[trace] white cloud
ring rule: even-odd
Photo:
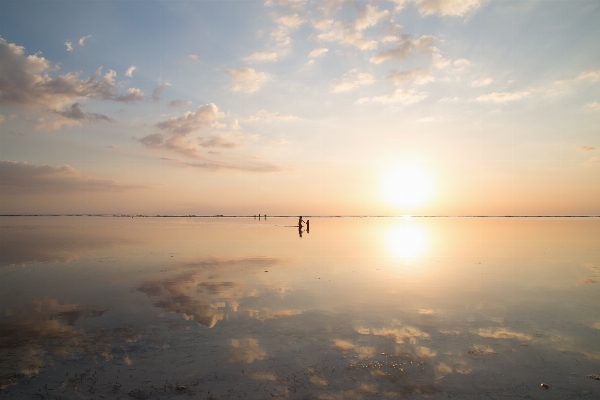
[[[374,83],[375,79],[371,74],[367,73],[359,73],[355,68],[346,74],[341,78],[332,82],[332,92],[339,92],[351,90],[360,86],[369,85]]]
[[[79,45],[82,46],[84,45],[85,40],[93,36],[91,35],[86,35],[88,36],[81,37],[78,42]]]
[[[311,58],[317,58],[323,56],[329,51],[328,48],[320,47],[321,48],[316,48],[314,49],[310,52],[308,57]]]
[[[493,81],[493,79],[491,78],[486,78],[484,79],[476,80],[471,83],[471,86],[474,87],[485,87],[490,85]]]
[[[459,98],[457,97],[444,97],[438,101],[443,102],[455,102],[459,100]]]
[[[594,157],[593,157],[587,161],[582,164],[588,166],[596,165],[600,164],[600,157],[596,156]]]
[[[402,35],[397,38],[397,45],[395,48],[378,53],[370,59],[370,63],[379,64],[387,60],[392,59],[398,61],[402,61],[419,54],[432,54],[438,50],[433,44],[436,38],[432,36],[424,35],[415,40],[409,38],[408,35]]]
[[[452,62],[452,65],[459,71],[461,71],[465,69],[466,67],[470,65],[470,61],[466,59],[457,59]]]
[[[111,180],[93,178],[88,176],[68,165],[62,166],[39,165],[31,164],[26,162],[0,161],[0,187],[3,194],[28,194],[51,193],[77,192],[94,191],[118,191],[135,188],[134,186],[128,186],[119,184]]]
[[[275,52],[256,52],[251,55],[243,59],[246,61],[249,62],[272,62],[277,61],[279,55]]]
[[[276,21],[278,24],[286,27],[292,29],[296,29],[306,22],[306,20],[304,17],[300,16],[296,13],[295,14],[289,15],[283,15],[277,18]]]
[[[132,77],[132,73],[137,69],[137,67],[132,65],[126,70],[125,75],[125,76],[130,77]]]
[[[317,39],[325,41],[336,42],[343,44],[352,45],[361,50],[371,50],[377,48],[378,42],[374,40],[368,40],[363,37],[363,32],[365,29],[376,25],[383,19],[389,17],[389,11],[385,10],[380,11],[377,7],[370,5],[365,6],[358,11],[358,17],[353,21],[336,21],[328,19],[318,21],[313,24],[317,30],[323,32],[316,35]]]
[[[156,124],[159,129],[175,135],[186,135],[192,132],[207,128],[219,119],[223,118],[224,114],[218,110],[218,108],[214,103],[210,103],[198,107],[195,112],[188,111],[181,117],[173,117],[165,121],[160,122]]]
[[[481,95],[476,98],[477,101],[486,102],[491,102],[502,103],[506,102],[519,100],[529,95],[529,92],[521,91],[523,92],[495,92],[488,94]]]
[[[64,43],[66,47],[66,51],[72,52],[71,51],[73,50],[72,43],[71,41],[67,41]]]
[[[267,82],[270,77],[267,73],[257,72],[251,68],[228,68],[227,71],[232,81],[231,90],[235,92],[253,93],[257,91]]]
[[[427,93],[417,93],[412,89],[407,90],[401,89],[397,89],[396,91],[390,94],[381,96],[377,96],[370,98],[362,98],[357,101],[357,104],[362,104],[368,102],[376,102],[385,104],[394,103],[400,103],[404,105],[408,105],[416,103],[421,101],[428,97]]]
[[[578,150],[587,152],[588,151],[594,151],[595,149],[596,148],[591,146],[585,145],[575,145],[575,146]]]
[[[600,111],[600,103],[596,101],[594,101],[587,104],[587,106],[593,110]]]
[[[479,0],[414,0],[417,5],[420,14],[423,16],[431,15],[435,14],[443,16],[461,16],[473,9],[474,10],[479,8],[481,4]]]
[[[264,4],[266,6],[281,6],[286,7],[292,9],[300,9],[304,7],[307,2],[307,0],[266,0]]]

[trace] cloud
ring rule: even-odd
[[[126,70],[125,75],[125,76],[130,77],[132,77],[132,73],[137,69],[137,67],[132,65]]]
[[[359,9],[357,18],[352,21],[336,21],[329,19],[320,20],[314,23],[314,27],[322,33],[317,34],[316,38],[320,40],[339,43],[354,46],[361,50],[371,50],[377,48],[378,42],[374,40],[368,40],[363,37],[363,31],[367,28],[377,25],[382,20],[389,17],[389,11],[385,10],[380,11],[376,6],[368,5],[363,8]]]
[[[83,46],[86,39],[90,38],[91,36],[92,38],[92,35],[88,35],[83,37],[82,37],[78,40],[78,44],[81,46]]]
[[[368,359],[372,358],[375,354],[376,349],[374,347],[360,346],[354,344],[348,341],[339,339],[334,339],[334,348],[341,351],[346,352],[352,352],[356,353],[357,357],[360,359]]]
[[[375,79],[371,74],[367,73],[360,73],[355,69],[351,70],[341,78],[332,82],[332,92],[339,92],[351,90],[358,87],[374,83]]]
[[[521,92],[495,92],[478,96],[475,100],[482,102],[491,102],[502,103],[506,102],[519,100],[529,95],[529,92],[523,91]]]
[[[493,81],[493,79],[491,78],[484,78],[486,79],[482,79],[474,81],[471,83],[471,87],[482,87],[489,86]]]
[[[3,123],[5,121],[5,117],[4,115],[0,115],[0,123]]]
[[[600,80],[600,70],[589,70],[583,72],[576,77],[576,80],[590,80],[595,82],[596,81]]]
[[[327,49],[329,48],[319,47],[321,48],[316,48],[314,49],[310,52],[308,57],[311,58],[316,58],[324,56],[329,50]]]
[[[587,104],[587,106],[593,110],[600,111],[600,103],[596,101],[594,101],[592,102]]]
[[[600,164],[600,157],[596,156],[594,157],[593,157],[587,161],[581,164],[584,165],[589,166],[596,165]]]
[[[94,178],[88,176],[68,165],[62,166],[39,165],[31,164],[26,162],[0,161],[0,187],[3,194],[32,194],[55,193],[90,191],[119,191],[141,187],[139,186],[132,186],[122,185],[110,180]]]
[[[181,100],[177,99],[172,101],[167,105],[170,107],[181,107],[185,105],[191,105],[192,103],[192,101],[188,100]]]
[[[233,164],[220,162],[212,162],[192,163],[183,163],[184,166],[194,168],[211,172],[230,171],[252,172],[261,173],[283,172],[286,169],[269,163],[261,162],[257,162],[245,163],[241,162],[237,164]]]
[[[438,50],[433,44],[436,39],[434,36],[424,35],[415,40],[410,38],[408,35],[400,35],[397,39],[395,48],[378,53],[370,59],[370,63],[379,64],[391,59],[398,61],[403,61],[421,54],[432,54]]]
[[[249,62],[272,62],[277,61],[279,55],[275,52],[256,52],[251,55],[243,59],[246,61]]]
[[[155,102],[159,101],[161,98],[162,94],[167,87],[172,85],[168,84],[170,83],[166,83],[164,84],[159,84],[153,89],[152,96],[152,100]]]
[[[575,145],[575,148],[581,151],[586,151],[584,152],[596,150],[596,148],[591,146],[585,145]]]
[[[445,97],[438,100],[441,102],[454,102],[459,101],[459,98],[457,97]]]
[[[306,2],[306,0],[266,0],[264,4],[266,6],[270,7],[277,6],[281,6],[286,7],[292,9],[300,9],[305,6]]]
[[[211,135],[206,138],[201,136],[187,137],[192,133],[208,129],[216,125],[218,120],[224,117],[224,113],[220,112],[214,103],[199,106],[195,112],[188,111],[182,117],[173,117],[167,120],[157,123],[155,126],[163,132],[150,134],[140,139],[141,143],[148,148],[152,149],[163,148],[175,151],[186,156],[196,158],[201,158],[200,147],[210,147],[231,148],[240,146],[241,135],[237,134],[228,133],[217,135]]]
[[[296,29],[306,22],[306,20],[304,17],[300,16],[296,13],[295,14],[279,16],[276,20],[276,21],[279,25],[284,26],[291,29]]]
[[[436,14],[442,16],[461,16],[472,9],[474,10],[479,8],[481,4],[479,0],[414,0],[418,8],[419,13],[423,16],[433,15]]]
[[[299,118],[293,115],[283,114],[279,112],[268,112],[262,108],[256,115],[251,116],[245,119],[249,122],[254,122],[262,119],[263,120],[296,120]]]
[[[416,92],[412,89],[407,90],[401,89],[397,89],[396,91],[390,94],[381,96],[377,96],[370,98],[365,97],[358,100],[356,104],[361,104],[367,102],[376,102],[384,104],[396,103],[400,103],[404,105],[408,105],[416,103],[421,101],[428,97],[428,94],[423,92],[419,93]]]
[[[268,81],[270,77],[267,73],[257,72],[251,68],[229,68],[226,70],[232,81],[231,90],[235,92],[253,93],[257,91]]]
[[[41,107],[41,111],[57,109],[68,103],[85,98],[94,99],[124,101],[129,102],[139,100],[143,95],[139,89],[132,88],[124,95],[118,95],[115,83],[116,73],[112,69],[103,75],[100,67],[89,79],[80,80],[77,74],[71,73],[60,75],[54,79],[50,77],[50,73],[55,69],[48,60],[41,56],[36,54],[25,56],[23,47],[10,43],[0,38],[0,88],[0,104],[15,105],[25,107]]]
[[[142,100],[144,98],[144,94],[140,89],[136,88],[129,88],[126,94],[117,96],[113,100],[127,103],[131,103]]]
[[[74,103],[65,110],[61,111],[53,111],[53,112],[66,118],[78,121],[85,120],[91,123],[94,122],[115,122],[114,120],[105,115],[96,113],[84,113],[81,109],[82,104],[78,103]]]
[[[207,128],[217,120],[224,117],[223,113],[219,111],[217,106],[213,103],[209,103],[198,107],[195,112],[188,111],[181,117],[173,117],[158,123],[155,125],[161,130],[176,135],[186,135],[192,132]]]
[[[72,43],[71,41],[67,41],[64,43],[66,47],[66,51],[72,52],[71,51],[73,50]]]
[[[393,79],[396,85],[400,85],[405,83],[413,79],[415,84],[423,84],[436,80],[426,69],[422,68],[418,68],[413,70],[405,71],[398,72],[394,71],[389,75],[384,78],[387,79]]]

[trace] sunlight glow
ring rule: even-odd
[[[388,171],[383,180],[382,185],[382,198],[387,202],[393,205],[401,207],[414,207],[422,205],[429,200],[433,191],[432,183],[428,173],[418,166],[411,164],[406,164],[393,167]]]
[[[427,235],[423,228],[410,222],[402,222],[402,223],[393,227],[387,234],[387,243],[389,251],[394,255],[404,259],[411,259],[419,256],[426,250],[428,243]]]

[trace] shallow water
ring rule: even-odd
[[[600,398],[600,350],[600,286],[597,282],[600,265],[600,218],[499,219],[397,219],[393,218],[311,219],[311,230],[300,235],[293,219],[183,218],[17,217],[0,217],[0,397],[13,398],[276,398],[517,398]]]

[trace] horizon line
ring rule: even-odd
[[[509,214],[485,215],[419,215],[403,214],[401,215],[305,215],[306,218],[600,218],[600,215],[577,215],[573,214],[567,215],[545,215],[541,214],[537,215],[532,214],[526,215],[507,215]],[[154,215],[146,214],[92,214],[88,213],[70,214],[0,214],[0,217],[96,217],[119,218],[256,218],[257,215],[228,215],[221,214],[207,215],[185,214],[158,214]],[[297,218],[299,215],[258,215],[261,218]]]

